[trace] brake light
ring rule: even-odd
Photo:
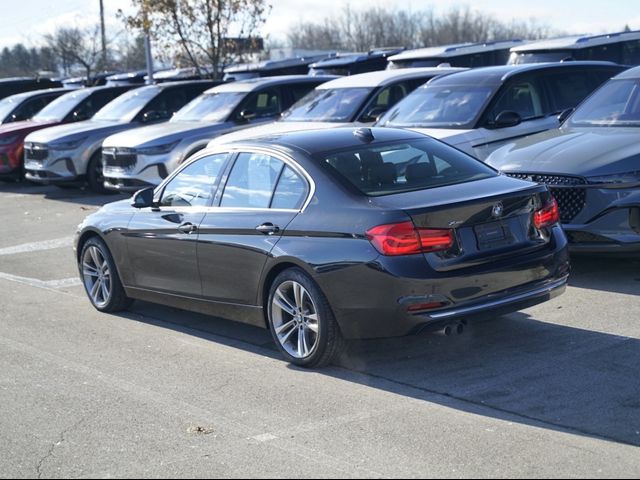
[[[367,231],[367,237],[373,245],[381,254],[389,256],[409,255],[413,254],[446,250],[452,247],[454,242],[453,231],[449,229],[438,229],[416,228],[411,221],[401,223],[381,225],[372,228]]]
[[[535,212],[534,211],[533,220],[534,226],[539,229],[553,225],[559,222],[560,216],[558,205],[555,199],[556,198],[552,198],[551,204]]]

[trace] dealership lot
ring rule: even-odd
[[[354,477],[361,476],[424,477],[640,476],[640,412],[640,261],[627,259],[575,258],[570,286],[564,296],[522,312],[471,326],[463,336],[449,338],[427,335],[398,339],[354,342],[338,366],[318,371],[304,371],[282,361],[266,331],[240,324],[140,302],[124,315],[102,315],[92,308],[79,282],[70,243],[77,224],[100,205],[120,197],[91,195],[75,190],[0,183],[0,200],[4,206],[0,253],[0,467],[3,476],[163,477],[246,476]]]

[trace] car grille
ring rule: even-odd
[[[25,147],[24,149],[25,155],[25,159],[27,160],[44,161],[48,156],[48,148],[46,145],[33,143],[25,143]]]
[[[137,155],[133,150],[129,150],[103,149],[103,160],[105,168],[108,168],[116,170],[123,170],[127,171],[132,169],[136,165],[137,159]]]
[[[545,184],[549,187],[550,191],[558,203],[562,223],[570,223],[584,208],[586,201],[586,189],[580,186],[586,185],[586,181],[582,178],[569,176],[536,174],[522,173],[518,172],[516,173],[507,173],[508,176],[516,178],[535,182]],[[554,186],[560,187],[562,188],[554,188]]]

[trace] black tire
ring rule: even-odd
[[[344,349],[345,343],[338,324],[326,298],[317,284],[302,270],[298,268],[290,268],[282,272],[276,277],[271,286],[266,307],[269,327],[275,343],[280,351],[289,362],[299,366],[310,368],[318,368],[326,366],[336,360]],[[317,333],[311,332],[315,342],[308,355],[301,357],[292,355],[282,343],[276,332],[276,324],[282,325],[285,321],[277,317],[279,308],[288,323],[295,321],[295,317],[278,306],[274,307],[274,299],[278,290],[282,291],[290,285],[295,285],[296,282],[305,289],[303,299],[307,294],[311,301],[310,306],[315,309],[318,324],[313,326],[317,329]],[[301,330],[294,330],[299,327],[292,327],[295,333],[289,333],[292,343],[294,336],[298,340]]]
[[[86,179],[90,190],[96,193],[103,194],[111,194],[115,192],[106,189],[104,185],[103,166],[101,149],[93,154],[87,166]]]
[[[82,247],[78,265],[79,269],[80,277],[90,301],[97,310],[107,313],[112,313],[125,310],[131,305],[132,301],[126,294],[119,277],[118,271],[107,246],[99,237],[92,237],[85,242]],[[106,263],[109,273],[108,287],[109,293],[97,299],[92,295],[91,288],[97,283],[96,275],[92,276],[85,273],[85,268],[88,267],[87,273],[96,263],[93,259],[91,249],[97,249],[100,254],[98,264],[101,258]],[[105,274],[102,278],[107,278]],[[99,286],[97,290],[102,290]],[[87,258],[88,262],[84,263]]]

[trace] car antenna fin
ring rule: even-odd
[[[375,138],[371,129],[369,128],[356,128],[358,129],[354,130],[353,135],[363,142],[369,143],[374,142]]]

